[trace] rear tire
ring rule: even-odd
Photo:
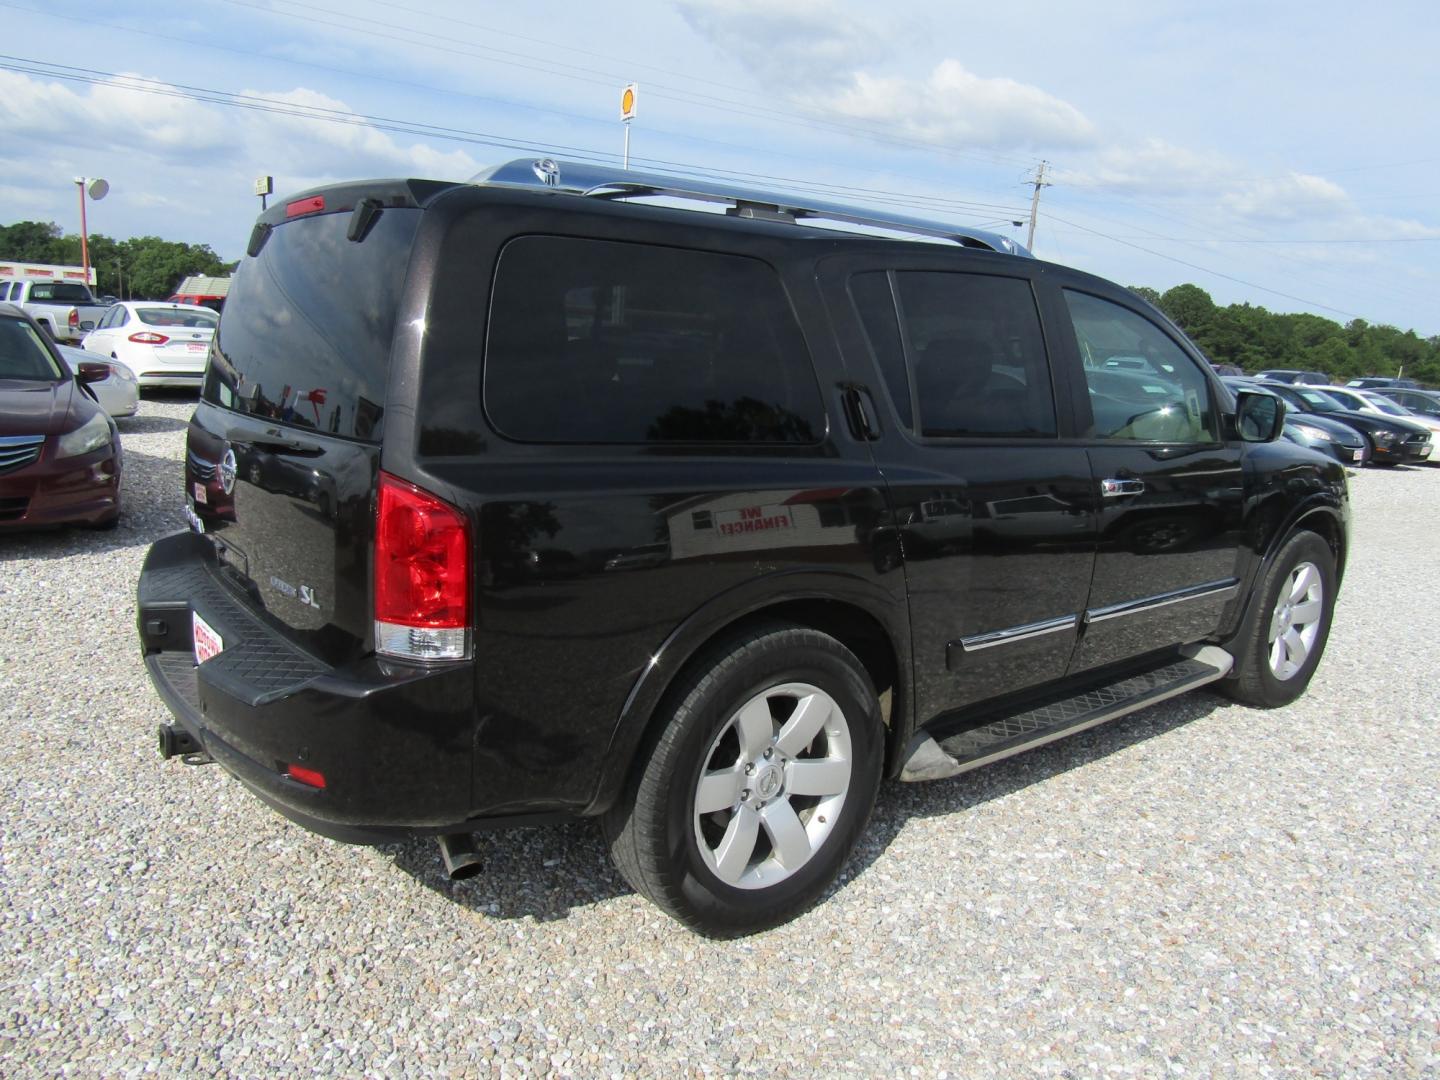
[[[772,623],[722,642],[702,656],[668,696],[661,710],[667,721],[643,751],[626,793],[601,822],[616,867],[635,889],[689,928],[714,937],[733,937],[773,927],[807,910],[836,877],[868,820],[878,790],[883,754],[882,724],[876,692],[863,666],[844,644],[819,631]]]
[[[1316,533],[1302,530],[1286,540],[1262,579],[1258,600],[1243,631],[1234,643],[1237,677],[1223,681],[1218,688],[1237,701],[1264,709],[1290,704],[1305,692],[1323,653],[1331,624],[1336,591],[1334,555],[1328,543]]]

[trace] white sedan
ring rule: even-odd
[[[1440,418],[1413,412],[1400,405],[1374,390],[1345,387],[1322,386],[1316,388],[1335,398],[1347,407],[1376,416],[1397,416],[1430,429],[1432,445],[1440,441]]]
[[[78,348],[56,344],[69,369],[93,391],[100,406],[111,417],[132,417],[138,409],[139,391],[136,376],[127,366],[118,360],[102,358]],[[95,368],[106,369],[102,377]]]
[[[212,310],[201,306],[166,302],[124,301],[111,306],[95,328],[82,340],[82,347],[89,353],[121,361],[135,372],[141,387],[198,387],[206,365],[209,349],[220,317]]]

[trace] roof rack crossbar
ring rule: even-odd
[[[818,200],[797,201],[793,196],[711,182],[581,163],[518,159],[471,177],[471,183],[544,188],[600,199],[663,197],[725,205],[729,215],[784,222],[818,220],[893,231],[953,242],[963,246],[1023,256],[1031,254],[1021,245],[998,234],[954,224]]]

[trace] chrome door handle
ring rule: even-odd
[[[1128,479],[1110,478],[1101,480],[1101,492],[1103,497],[1116,497],[1142,494],[1146,488],[1143,481],[1136,479]]]

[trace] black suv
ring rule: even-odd
[[[686,925],[719,936],[771,926],[807,908],[834,878],[865,824],[882,780],[949,777],[1208,683],[1256,706],[1284,705],[1304,691],[1322,654],[1347,548],[1348,499],[1341,465],[1279,440],[1285,406],[1270,393],[1227,392],[1179,331],[1126,288],[1031,258],[1008,241],[961,229],[675,179],[547,162],[511,164],[471,183],[371,182],[320,189],[277,205],[260,217],[232,285],[188,438],[186,494],[193,531],[154,544],[140,576],[138,626],[149,675],[178,722],[160,729],[162,753],[218,762],[277,810],[321,834],[358,843],[434,834],[453,877],[478,869],[470,835],[481,829],[596,816],[627,881]],[[949,240],[928,243],[797,225],[814,217]],[[723,205],[724,214],[635,201],[655,194]]]

